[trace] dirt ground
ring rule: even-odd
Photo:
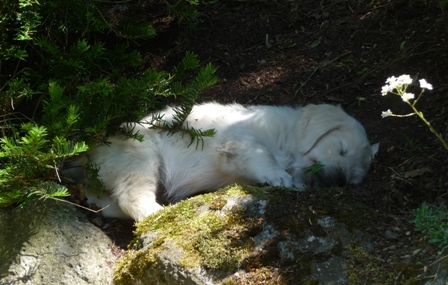
[[[393,95],[381,96],[381,88],[388,77],[406,74],[426,80],[434,85],[434,90],[425,92],[417,107],[440,133],[448,134],[447,118],[448,96],[448,13],[434,0],[378,0],[366,1],[344,0],[239,0],[223,1],[201,7],[196,29],[179,28],[177,23],[155,17],[154,23],[160,34],[154,41],[138,43],[148,63],[162,70],[169,70],[189,51],[195,52],[204,63],[211,62],[218,67],[219,83],[204,92],[199,101],[235,102],[246,104],[295,105],[313,103],[326,103],[341,104],[346,111],[363,123],[372,143],[380,142],[380,149],[366,181],[358,187],[346,187],[343,191],[359,201],[376,210],[381,218],[368,229],[375,237],[375,250],[379,260],[386,262],[399,258],[408,263],[421,262],[422,268],[437,257],[438,248],[427,244],[427,237],[416,232],[409,222],[413,217],[411,211],[425,202],[435,205],[445,205],[447,201],[448,175],[447,152],[437,139],[417,117],[397,118],[393,117],[381,118],[381,112],[389,109],[398,114],[410,113],[410,109],[401,99]],[[154,11],[147,7],[147,17],[154,17]],[[420,88],[414,88],[413,92],[418,93]],[[125,229],[116,232],[129,232]]]

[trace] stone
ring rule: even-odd
[[[222,284],[329,284],[336,285],[348,283],[348,274],[345,268],[346,260],[350,255],[349,248],[353,246],[365,250],[372,248],[369,236],[332,216],[325,214],[319,214],[309,209],[309,201],[290,198],[302,194],[291,190],[273,188],[269,191],[263,191],[259,188],[243,186],[235,186],[213,193],[197,196],[168,207],[137,224],[137,239],[128,253],[118,264],[115,273],[115,284],[171,284],[209,285]]]
[[[111,284],[113,269],[116,259],[111,250],[112,242],[102,231],[89,222],[85,215],[73,206],[65,203],[48,199],[30,202],[21,208],[8,208],[0,210],[0,284],[31,284],[35,285],[62,284],[72,285],[93,284],[103,285]]]

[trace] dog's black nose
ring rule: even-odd
[[[334,181],[334,185],[340,187],[342,187],[346,185],[347,184],[347,180],[345,175],[341,172],[339,172],[335,177]]]
[[[331,169],[327,169],[323,170],[317,174],[316,184],[320,187],[335,187],[333,186],[341,187],[345,186],[347,183],[347,178],[344,173],[340,168],[329,168]]]
[[[328,170],[320,174],[322,183],[325,184],[321,186],[332,187],[336,186],[338,187],[342,187],[346,185],[347,183],[347,179],[344,173],[339,169],[331,169],[333,170]]]
[[[341,187],[347,185],[347,178],[342,170],[339,168],[333,167],[335,168],[331,168],[323,169],[318,172],[313,174],[307,172],[304,176],[305,183],[313,187],[336,187],[334,186]]]

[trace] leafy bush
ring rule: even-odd
[[[425,203],[423,203],[420,208],[413,211],[415,219],[411,221],[415,226],[416,230],[429,235],[429,242],[437,245],[443,247],[448,245],[448,212],[446,208],[433,207],[429,206]]]
[[[26,0],[11,0],[0,4],[0,59],[2,65],[0,71],[0,117],[0,207],[23,202],[36,197],[58,197],[67,195],[66,189],[55,182],[61,182],[58,171],[66,160],[86,152],[91,147],[105,140],[106,134],[116,132],[124,121],[139,121],[148,111],[163,108],[167,97],[175,97],[181,106],[176,110],[175,122],[171,124],[159,124],[161,128],[171,132],[181,131],[189,134],[193,140],[212,133],[192,129],[182,130],[181,125],[201,91],[216,82],[215,69],[210,63],[201,67],[197,56],[190,53],[170,72],[156,70],[152,68],[145,68],[139,52],[130,48],[137,40],[155,37],[157,33],[150,23],[135,16],[138,11],[149,7],[130,7],[105,1],[53,0],[46,1]],[[198,1],[180,0],[173,4],[163,1],[148,1],[153,5],[162,6],[181,22],[194,23]],[[138,134],[128,133],[135,138],[140,139]],[[148,4],[143,0],[136,5]]]

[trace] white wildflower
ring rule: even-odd
[[[389,77],[386,81],[387,84],[383,87],[382,94],[385,95],[384,91],[385,92],[388,88],[388,92],[392,92],[395,89],[397,89],[397,91],[401,91],[403,89],[403,85],[407,85],[406,86],[412,83],[412,78],[408,75],[405,74],[398,77],[398,78],[394,76]]]
[[[420,88],[425,89],[432,90],[433,88],[433,86],[424,79],[420,79],[422,80],[419,80],[420,84]]]
[[[381,113],[382,118],[389,117],[387,116],[392,116],[393,114],[389,108],[387,111],[382,111],[382,115]]]
[[[392,89],[391,89],[389,85],[386,85],[382,87],[382,91],[381,92],[384,97],[386,95],[390,92],[394,90]]]
[[[398,79],[394,76],[389,77],[386,81],[386,83],[391,85],[395,83],[397,80]]]
[[[405,93],[401,96],[402,98],[402,100],[406,102],[410,100],[410,99],[414,99],[414,97],[415,97],[413,93]]]
[[[405,74],[406,75],[402,75],[397,78],[397,82],[400,86],[407,85],[411,84],[413,80],[412,79],[410,76]]]

